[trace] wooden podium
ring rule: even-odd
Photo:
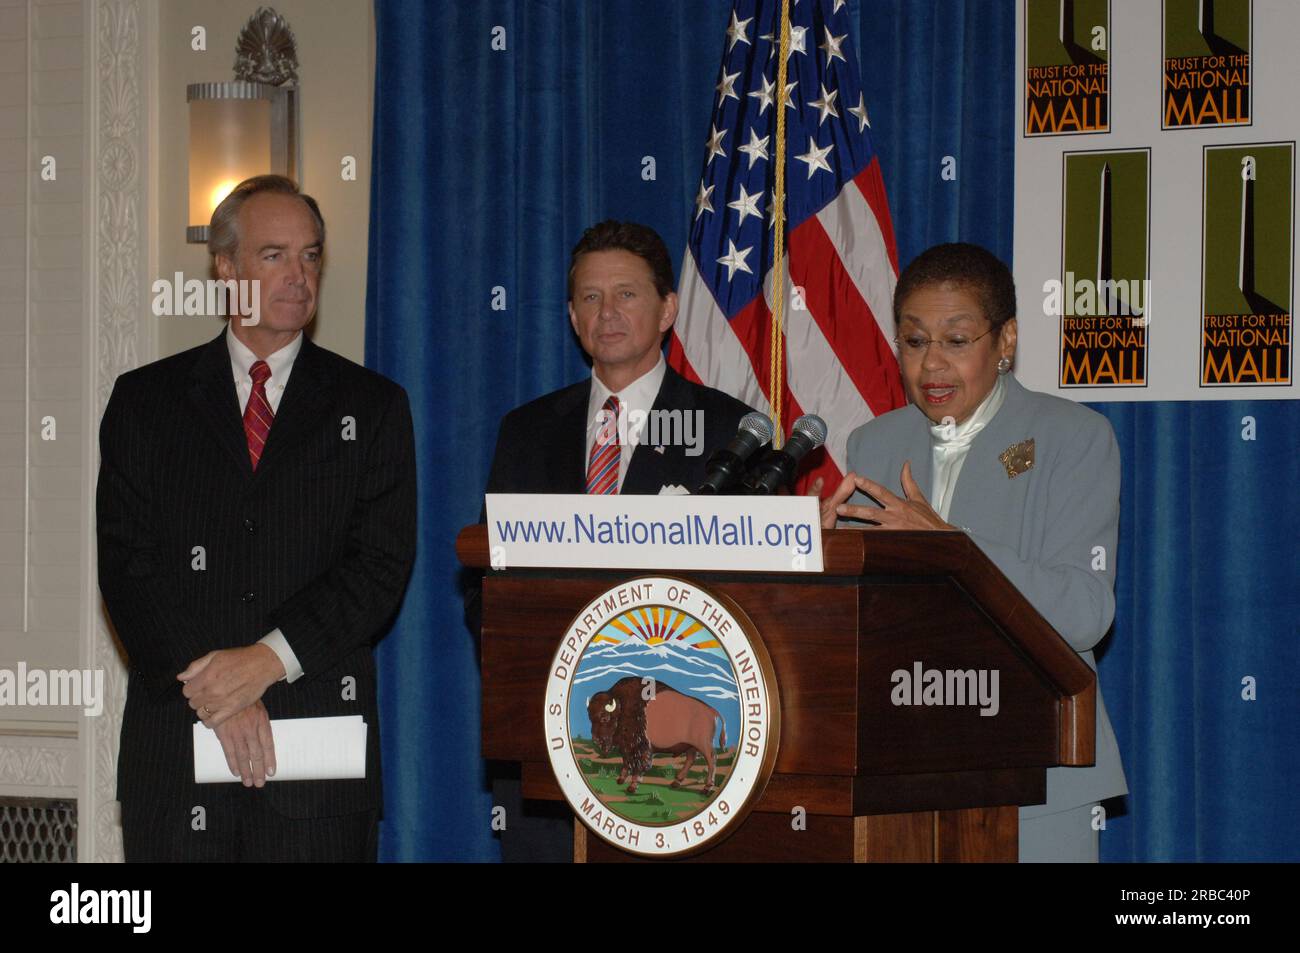
[[[1014,861],[1018,858],[1018,807],[1045,801],[1045,768],[1056,765],[1088,765],[1094,762],[1096,681],[1094,673],[963,532],[825,531],[823,573],[688,572],[664,566],[661,571],[729,596],[754,622],[767,648],[779,684],[781,707],[779,750],[773,775],[748,817],[724,840],[685,861]],[[561,635],[579,609],[602,591],[623,580],[654,572],[627,570],[487,570],[482,599],[482,750],[485,758],[521,763],[525,798],[563,799],[550,769],[543,730],[544,686]],[[927,670],[998,670],[997,715],[984,716],[977,705],[901,705],[893,701],[895,670],[913,671],[917,662]],[[643,861],[606,843],[575,820],[575,861]],[[487,527],[475,524],[460,532],[456,549],[465,566],[488,569]],[[806,813],[802,830],[792,820],[798,807]]]

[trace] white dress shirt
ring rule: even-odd
[[[265,386],[267,400],[274,414],[277,410],[292,371],[294,362],[302,346],[302,332],[300,331],[291,342],[264,359],[272,373]],[[228,328],[226,337],[241,414],[245,411],[252,392],[251,366],[259,359],[249,348],[236,338]]]
[[[933,480],[929,503],[947,521],[955,488],[966,457],[974,438],[995,417],[1005,398],[1005,387],[1003,376],[999,374],[992,390],[967,420],[960,424],[937,424],[930,427],[932,448]]]
[[[295,360],[302,347],[302,331],[291,342],[264,359],[272,373],[265,385],[267,401],[273,413],[277,412]],[[253,382],[249,373],[253,364],[259,359],[249,348],[236,338],[228,327],[226,337],[233,377],[242,415],[251,396]],[[278,627],[259,640],[273,650],[282,663],[286,673],[285,680],[291,683],[303,675],[301,663]]]
[[[582,472],[587,473],[592,447],[595,442],[602,420],[600,415],[606,401],[611,396],[619,397],[620,405],[619,437],[620,453],[618,486],[621,492],[633,452],[647,425],[650,411],[653,407],[666,373],[666,363],[661,352],[657,365],[618,393],[612,392],[593,371],[588,407],[588,421]]]

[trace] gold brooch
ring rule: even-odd
[[[1035,450],[1034,438],[1030,438],[1007,448],[999,455],[999,459],[1006,469],[1008,478],[1013,478],[1029,470],[1034,466]]]

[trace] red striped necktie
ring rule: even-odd
[[[601,423],[590,452],[586,486],[586,494],[617,494],[619,489],[619,472],[621,452],[618,435],[619,399],[611,395],[603,405],[599,418]]]
[[[250,376],[253,382],[252,389],[244,414],[243,421],[253,472],[257,470],[274,417],[266,395],[265,383],[271,376],[270,368],[265,361],[258,360],[250,367]]]

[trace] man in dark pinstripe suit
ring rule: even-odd
[[[414,558],[415,472],[412,429],[407,394],[393,382],[313,344],[302,331],[315,314],[325,227],[316,203],[285,178],[264,175],[240,184],[214,213],[209,244],[220,278],[258,282],[256,319],[232,316],[225,332],[209,343],[120,376],[101,424],[101,466],[97,498],[100,586],[109,615],[129,659],[130,674],[117,771],[127,860],[373,860],[381,798],[378,724],[372,644],[398,608]],[[270,720],[362,714],[368,727],[365,779],[276,782]],[[236,784],[194,784],[192,732],[196,716],[218,736]]]

